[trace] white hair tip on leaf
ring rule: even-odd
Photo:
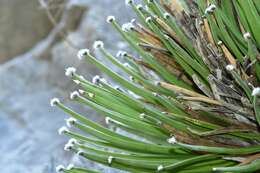
[[[75,118],[71,117],[67,119],[66,120],[66,124],[70,129],[77,121]]]
[[[161,82],[159,81],[155,81],[155,83],[153,83],[157,86],[161,86]]]
[[[125,4],[128,5],[130,5],[134,3],[134,1],[132,0],[125,0]]]
[[[132,18],[134,19],[130,19],[132,20],[130,21],[132,24],[136,23],[136,19]]]
[[[69,67],[65,69],[65,75],[69,77],[70,77],[74,76],[76,72],[76,68],[72,67]]]
[[[93,45],[93,48],[96,49],[104,48],[104,43],[102,41],[98,40],[99,41],[95,41]]]
[[[78,156],[83,156],[85,152],[83,150],[79,150],[77,153]]]
[[[159,165],[157,168],[157,171],[162,171],[164,169],[163,165]]]
[[[163,35],[167,41],[168,40],[171,38],[166,34]]]
[[[167,19],[170,17],[170,14],[166,12],[166,13],[163,14],[164,18]]]
[[[62,165],[58,165],[56,168],[56,172],[59,173],[65,170],[65,167]]]
[[[235,69],[234,65],[230,64],[226,66],[226,70],[229,71],[231,71]]]
[[[58,134],[61,135],[65,133],[65,132],[69,132],[68,128],[66,126],[62,126],[58,131]]]
[[[95,94],[93,93],[87,93],[90,98],[94,98]]]
[[[159,95],[159,94],[155,92],[151,93],[156,97],[160,96]]]
[[[84,80],[85,80],[84,76],[81,75],[80,74],[79,79]]]
[[[142,113],[138,116],[142,119],[145,119],[145,115],[146,117],[145,113]]]
[[[73,100],[80,96],[79,92],[77,91],[73,91],[70,95],[70,99]]]
[[[118,58],[122,56],[122,51],[118,51],[116,55],[117,58],[118,56]]]
[[[251,34],[248,32],[246,32],[246,34],[245,32],[243,36],[245,40],[247,40],[251,38]]]
[[[215,10],[216,9],[216,5],[214,4],[212,4],[208,7],[212,10]]]
[[[134,81],[134,77],[132,76],[129,77],[130,81]]]
[[[152,21],[152,17],[150,16],[145,19],[146,23],[150,23]]]
[[[67,170],[71,170],[75,167],[74,164],[69,164],[66,168]]]
[[[74,145],[70,143],[66,143],[68,144],[65,144],[64,149],[66,151],[71,151]]]
[[[85,91],[81,89],[79,89],[78,92],[82,95],[86,94],[85,93]]]
[[[110,125],[111,119],[110,117],[106,117],[105,119],[105,123],[108,125],[109,123]]]
[[[109,165],[113,163],[111,162],[115,159],[114,158],[113,156],[109,156],[108,159],[108,163]]]
[[[134,29],[134,25],[131,23],[126,23],[124,24],[123,24],[121,28],[124,32],[128,32],[133,30]]]
[[[73,145],[78,144],[78,141],[74,138],[70,138],[72,139],[69,139],[68,143]]]
[[[218,41],[217,44],[218,45],[222,45],[224,43],[222,41]]]
[[[206,14],[213,13],[216,8],[216,5],[214,4],[212,4],[210,5],[206,8],[204,13]]]
[[[131,68],[130,67],[129,63],[124,63],[123,66],[127,68]]]
[[[173,136],[166,141],[171,144],[175,144],[177,142],[175,137]]]
[[[123,57],[127,56],[127,52],[123,51],[121,51],[121,50],[117,52],[116,57],[119,57],[117,58],[122,57]]]
[[[113,16],[108,16],[106,20],[108,24],[109,23],[113,23],[111,22],[115,21],[115,17]]]
[[[52,98],[50,101],[50,105],[53,107],[60,103],[60,100],[57,98]]]
[[[92,83],[95,84],[99,84],[101,77],[98,75],[94,76],[92,79]]]
[[[254,88],[252,92],[252,96],[256,96],[260,95],[260,87],[255,87],[257,88]]]
[[[77,54],[78,59],[81,60],[87,55],[91,54],[90,53],[89,49],[80,49]]]
[[[135,7],[139,10],[142,10],[143,9],[143,5],[141,4],[139,4]]]
[[[78,80],[73,80],[74,83],[78,85],[80,84],[80,81]]]

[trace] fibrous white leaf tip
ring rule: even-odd
[[[123,51],[118,51],[116,55],[116,57],[122,57],[127,56],[127,52]]]
[[[58,131],[58,132],[60,135],[64,134],[64,133],[69,131],[67,127],[66,126],[62,126]]]
[[[134,77],[133,76],[129,76],[129,79],[132,81],[134,81]]]
[[[125,4],[128,5],[132,4],[133,2],[133,0],[125,0]]]
[[[132,18],[134,19],[131,19],[131,23],[133,24],[136,23],[136,19]]]
[[[90,98],[94,98],[95,94],[93,93],[88,93],[90,92],[87,93]]]
[[[78,156],[82,156],[84,153],[84,151],[83,150],[79,150],[77,153]]]
[[[130,67],[129,63],[125,63],[123,64],[126,68],[130,68]]]
[[[85,93],[85,91],[80,89],[77,91],[82,95],[86,94]]]
[[[160,96],[159,95],[159,94],[155,92],[151,93],[156,97]]]
[[[159,165],[157,168],[157,171],[162,171],[164,169],[163,165]]]
[[[226,66],[226,70],[229,71],[231,71],[235,69],[234,65],[230,64]]]
[[[95,41],[93,45],[94,50],[95,49],[104,48],[104,43],[102,41],[98,40],[99,41]]]
[[[66,118],[66,123],[68,127],[72,127],[77,121],[75,118],[71,117],[67,119]]]
[[[80,84],[80,81],[78,80],[73,80],[74,83],[78,85]]]
[[[81,80],[85,80],[84,76],[80,75],[79,77]]]
[[[216,5],[214,4],[212,4],[208,7],[212,10],[215,10],[216,9]]]
[[[80,49],[77,54],[78,59],[80,60],[84,58],[85,56],[90,54],[90,53],[89,49]]]
[[[205,9],[205,14],[211,13],[216,9],[216,5],[212,4]]]
[[[159,81],[155,81],[155,83],[153,83],[157,86],[161,86],[161,82]]]
[[[152,21],[152,17],[150,16],[148,17],[144,20],[148,23],[150,23]]]
[[[142,113],[138,116],[142,119],[146,118],[145,117],[145,113]]]
[[[255,96],[260,95],[260,87],[255,87],[257,88],[254,88],[252,92],[252,96]]]
[[[56,172],[59,173],[65,169],[66,168],[62,165],[58,165],[56,168]]]
[[[95,84],[99,84],[101,77],[98,75],[94,76],[92,79],[92,83]]]
[[[217,43],[218,45],[222,45],[224,43],[222,41],[218,41]]]
[[[142,4],[139,4],[135,7],[139,10],[142,10],[143,8]]]
[[[108,164],[112,164],[112,162],[114,158],[113,156],[109,156],[108,159]]]
[[[111,118],[110,117],[106,117],[105,119],[105,123],[108,124],[111,122]]]
[[[176,143],[176,138],[173,136],[167,140],[169,142],[167,143],[174,144]]]
[[[74,145],[70,143],[67,143],[64,147],[65,152],[66,151],[70,151],[73,147]]]
[[[71,138],[68,142],[70,144],[74,145],[78,143],[78,142],[75,138]]]
[[[80,96],[80,95],[78,91],[74,91],[70,94],[70,98],[71,100],[75,99]]]
[[[166,13],[163,14],[164,18],[167,19],[170,17],[170,14],[166,12]]]
[[[247,40],[251,38],[251,36],[249,32],[245,32],[247,33],[243,33],[245,34],[243,35],[246,41]]]
[[[115,21],[115,17],[113,16],[108,16],[106,21],[109,23],[113,23],[111,22]]]
[[[54,98],[50,100],[50,105],[53,107],[60,103],[60,100],[58,98]]]
[[[66,169],[69,170],[73,169],[75,167],[74,164],[69,164]]]
[[[65,75],[69,77],[73,77],[71,76],[75,75],[76,71],[76,68],[72,67],[68,67],[65,71]]]
[[[126,23],[121,26],[123,27],[121,27],[124,32],[128,32],[134,29],[134,25],[131,23]]]

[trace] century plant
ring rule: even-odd
[[[109,16],[107,20],[129,45],[135,53],[131,54],[120,50],[116,57],[108,52],[101,41],[96,41],[93,47],[123,73],[116,73],[113,69],[94,57],[88,49],[78,51],[78,58],[83,59],[93,64],[109,76],[119,87],[114,86],[110,81],[96,75],[91,83],[76,72],[75,68],[71,67],[67,68],[65,73],[78,85],[80,89],[71,93],[70,98],[74,101],[92,108],[105,117],[106,123],[121,130],[117,132],[90,120],[84,115],[79,114],[63,104],[56,98],[51,101],[51,105],[59,107],[72,117],[67,119],[67,127],[62,127],[58,132],[72,138],[63,148],[76,153],[81,157],[121,170],[146,173],[151,172],[201,173],[214,172],[245,172],[250,173],[260,171],[260,102],[259,98],[260,92],[259,84],[260,78],[260,5],[259,0],[188,0],[184,1],[172,0],[143,0],[144,5],[136,4],[131,0],[127,0],[126,4],[132,7],[138,19],[120,26],[113,16]],[[76,173],[99,172],[94,170],[69,165],[68,167],[58,166],[57,171],[69,173]],[[69,129],[72,126],[80,131],[75,132]]]

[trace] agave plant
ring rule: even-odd
[[[102,62],[96,59],[88,49],[78,51],[78,58],[92,63],[111,78],[120,87],[116,87],[107,80],[98,76],[94,77],[92,83],[79,75],[73,67],[66,69],[66,74],[78,85],[80,89],[71,93],[70,98],[74,101],[92,108],[105,117],[106,123],[127,133],[117,132],[92,121],[61,103],[58,99],[51,100],[51,104],[60,108],[71,116],[67,121],[67,127],[60,128],[59,133],[71,137],[64,149],[77,153],[81,157],[118,169],[130,172],[140,172],[144,173],[153,172],[201,173],[214,172],[245,172],[249,173],[260,171],[260,135],[259,131],[260,119],[260,90],[259,86],[260,74],[259,52],[260,48],[260,5],[259,0],[192,0],[183,1],[173,0],[166,1],[144,0],[145,7],[130,0],[125,3],[130,6],[136,14],[139,19],[120,26],[112,15],[106,19],[129,45],[136,54],[120,51],[115,57],[108,52],[101,41],[96,41],[93,46],[106,59],[125,74],[120,75]],[[99,172],[86,168],[82,168],[69,165],[68,167],[58,166],[57,171],[69,173],[78,173]],[[76,132],[67,128],[72,127],[80,130]],[[124,78],[129,75],[130,79]]]

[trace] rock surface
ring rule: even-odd
[[[52,26],[48,18],[43,10],[39,8],[39,3],[36,1],[30,0],[32,1],[24,0],[0,0],[0,17],[1,15],[0,24],[0,33],[1,37],[0,38],[0,63],[4,62],[13,57],[25,52],[38,42],[48,35],[52,28]]]
[[[63,146],[68,139],[57,134],[57,129],[64,124],[64,119],[68,117],[62,111],[49,107],[49,100],[53,97],[59,97],[66,104],[81,112],[85,115],[98,122],[104,120],[95,116],[93,111],[85,107],[83,108],[68,101],[68,94],[75,87],[69,79],[64,76],[64,68],[71,66],[76,66],[85,77],[89,79],[99,71],[86,62],[79,62],[76,57],[77,50],[68,45],[68,40],[78,47],[91,47],[93,40],[102,39],[107,47],[114,53],[116,49],[124,47],[118,36],[105,21],[106,16],[111,14],[117,16],[121,23],[130,20],[130,10],[124,6],[124,1],[112,0],[95,0],[95,4],[92,0],[70,0],[69,5],[80,5],[90,9],[84,15],[76,31],[68,33],[67,41],[57,42],[57,38],[63,27],[62,23],[49,32],[49,28],[47,28],[48,34],[45,38],[35,44],[41,36],[31,42],[35,45],[25,53],[15,57],[11,60],[5,63],[0,65],[0,132],[1,140],[0,151],[1,157],[0,162],[1,172],[8,173],[54,173],[56,164],[62,164],[66,165],[71,162],[78,164],[79,160],[74,155],[63,151]],[[107,173],[117,171],[84,160],[83,164],[88,167],[93,167]],[[11,43],[13,47],[19,47],[25,43],[15,44]],[[10,54],[9,56],[22,52],[17,51],[15,54]],[[0,1],[0,9],[3,8]]]

